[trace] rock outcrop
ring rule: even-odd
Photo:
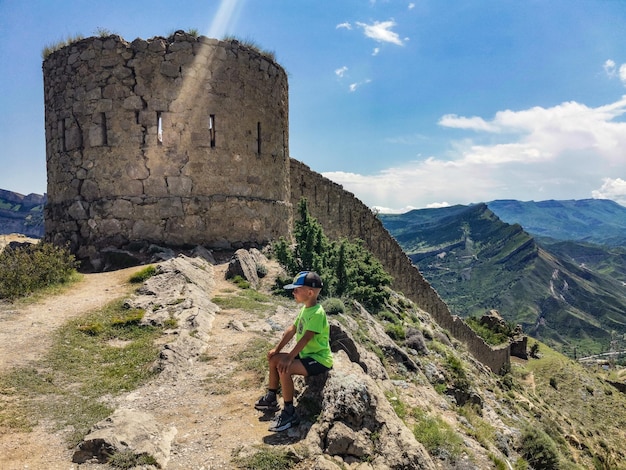
[[[362,469],[435,469],[429,455],[395,413],[380,385],[390,380],[379,358],[356,342],[349,331],[357,329],[346,315],[347,327],[332,318],[331,340],[336,356],[335,366],[328,374],[307,379],[296,379],[298,393],[296,402],[304,422],[291,431],[300,435],[313,468],[342,468],[341,463],[369,462]],[[174,339],[164,345],[154,366],[160,384],[174,384],[183,377],[208,346],[214,318],[219,308],[209,300],[215,281],[213,266],[203,259],[180,255],[156,266],[156,272],[125,303],[126,307],[144,310],[143,324],[164,326]],[[74,462],[104,462],[114,454],[122,452],[154,460],[158,466],[165,468],[176,430],[158,425],[152,414],[130,408],[122,399],[122,405],[110,417],[97,424],[77,448],[74,454]],[[389,357],[397,360],[409,370],[418,370],[417,364],[389,338],[366,310],[360,307],[359,322],[366,325],[373,342]],[[264,261],[259,253],[238,252],[234,259]],[[281,307],[268,319],[286,324],[289,320]],[[247,328],[233,323],[232,329],[238,331]]]
[[[305,441],[312,454],[330,456],[336,463],[325,467],[340,469],[340,461],[349,464],[366,461],[370,465],[358,468],[407,470],[412,469],[436,469],[434,463],[424,448],[396,415],[380,387],[359,365],[352,362],[343,350],[335,354],[335,364],[324,380],[315,379],[310,381],[298,399],[299,403],[315,403],[321,399],[319,415],[306,436]]]

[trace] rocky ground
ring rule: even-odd
[[[157,416],[160,425],[165,429],[171,429],[175,434],[171,447],[168,469],[221,469],[234,468],[231,463],[233,451],[243,446],[293,440],[294,436],[287,433],[276,435],[268,431],[268,418],[253,408],[253,403],[263,391],[265,384],[246,380],[249,374],[239,368],[238,355],[252,338],[258,337],[257,327],[268,330],[267,325],[262,325],[257,314],[236,310],[223,310],[216,313],[207,338],[209,361],[194,361],[182,372],[178,371],[174,382],[161,377],[135,391],[116,399],[116,406],[148,412]],[[0,308],[0,372],[28,364],[43,357],[49,344],[50,337],[61,324],[71,318],[97,308],[114,299],[129,295],[134,287],[127,280],[138,267],[118,271],[85,275],[83,280],[62,294],[44,299],[34,304],[4,305]],[[107,465],[88,463],[80,465],[72,462],[73,449],[67,448],[65,432],[50,432],[50,423],[42,422],[31,433],[0,431],[0,468],[4,470],[33,469],[106,469]],[[211,295],[229,295],[234,291],[233,284],[223,279],[227,264],[219,264],[213,268],[215,283]]]

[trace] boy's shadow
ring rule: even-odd
[[[269,422],[273,420],[277,414],[279,412],[271,411],[263,411],[261,416],[257,419],[262,422]]]
[[[263,443],[269,445],[279,445],[292,444],[301,440],[306,436],[306,433],[302,433],[302,429],[307,429],[311,426],[302,426],[307,423],[301,421],[299,424],[288,430],[280,432],[273,432],[263,437]],[[259,421],[270,423],[280,412],[265,411],[258,417]],[[295,429],[298,432],[294,432]]]

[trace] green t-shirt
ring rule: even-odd
[[[326,314],[321,304],[317,304],[309,308],[303,307],[298,316],[294,322],[296,329],[296,341],[299,341],[306,331],[313,331],[315,334],[300,353],[300,357],[311,357],[321,364],[330,368],[334,364],[329,342],[330,330]]]

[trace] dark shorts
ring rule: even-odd
[[[310,357],[304,358],[301,357],[299,358],[307,372],[308,376],[312,376],[320,374],[329,371],[330,369]]]

